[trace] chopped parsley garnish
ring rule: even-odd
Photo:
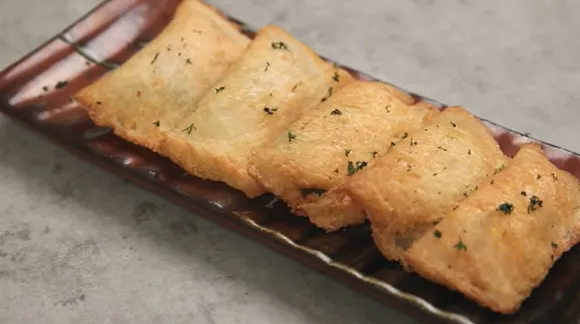
[[[558,248],[558,244],[552,241],[551,243],[551,247],[554,249],[557,249]]]
[[[436,148],[443,151],[447,151],[448,150],[440,146],[439,146]]]
[[[412,137],[410,140],[410,146],[415,146],[417,145],[417,141],[415,139],[414,141]]]
[[[268,62],[266,62],[266,66],[264,70],[264,72],[268,71],[269,67],[270,67],[270,63]]]
[[[182,132],[187,132],[188,136],[193,130],[196,130],[196,128],[194,124],[193,123],[189,125],[189,126],[182,130]]]
[[[331,115],[342,115],[342,112],[338,109],[334,109],[331,113]]]
[[[373,158],[377,158],[375,157],[378,156],[380,157],[379,153],[376,151],[372,151],[374,152],[371,152]]]
[[[224,86],[223,86],[220,87],[215,89],[216,94],[226,89],[225,88]]]
[[[152,123],[152,124],[157,127],[161,126],[160,125],[160,121],[159,120]]]
[[[453,127],[456,127],[457,126],[456,123],[452,122],[450,122]]]
[[[337,168],[333,171],[338,174],[339,173],[339,169]]]
[[[157,52],[152,60],[150,64],[154,64],[158,58],[159,56],[159,52]]]
[[[296,136],[298,135],[294,134],[290,129],[287,134],[288,138],[289,143],[290,142],[295,139],[298,137]]]
[[[439,174],[437,173],[433,173],[433,176],[437,176]]]
[[[408,133],[406,132],[405,132],[402,137],[402,139],[404,139],[408,137]]]
[[[60,81],[55,85],[55,89],[61,89],[67,86],[69,82],[67,81]]]
[[[553,173],[551,173],[551,176],[555,182],[556,181],[558,180],[557,176]]]
[[[396,144],[396,143],[392,141],[391,140],[390,146],[391,148],[397,145]]]
[[[521,195],[525,197],[526,195],[527,197],[527,193],[525,191],[521,191]]]
[[[455,248],[459,251],[467,251],[467,246],[463,243],[464,242],[460,239],[458,243],[454,245],[454,249]]]
[[[539,173],[536,178],[536,179],[540,179],[541,177],[541,176]]]
[[[321,99],[321,102],[324,102],[332,96],[333,92],[333,87],[329,87],[329,89],[327,91],[327,95]]]
[[[265,107],[263,110],[269,115],[273,115],[274,113],[275,112],[279,109],[277,108],[273,108]]]
[[[186,64],[192,64],[192,63],[191,59],[187,58],[189,59],[186,59]]]
[[[514,208],[513,204],[512,204],[505,202],[499,205],[497,210],[502,212],[505,214],[511,214],[514,209]]]
[[[468,150],[468,155],[471,155],[471,149]]]
[[[434,237],[436,238],[440,238],[442,237],[442,233],[438,230],[435,230],[433,233]]]
[[[49,90],[49,87],[47,86],[43,86],[42,89],[45,93],[46,92]]]
[[[390,105],[388,105],[385,107],[387,112],[388,113],[392,112],[390,110]]]
[[[367,162],[363,161],[358,161],[355,163],[351,162],[353,161],[348,161],[347,170],[347,174],[350,176],[361,170],[365,167],[367,166]]]
[[[532,211],[534,211],[538,208],[543,207],[543,201],[538,198],[538,197],[534,195],[534,196],[531,197],[530,200],[527,211],[529,215]]]
[[[295,91],[297,88],[299,84],[300,83],[296,83],[291,90],[292,92],[296,92]]]
[[[340,75],[339,75],[337,71],[335,71],[334,74],[333,79],[335,82],[339,82]]]
[[[349,154],[353,151],[349,149],[345,149],[345,156],[347,156],[348,158]]]
[[[288,46],[283,42],[279,41],[280,42],[272,42],[271,45],[272,49],[279,50],[289,50]]]

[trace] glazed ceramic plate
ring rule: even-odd
[[[580,247],[576,248],[564,255],[550,272],[549,276],[524,304],[518,314],[507,316],[494,314],[465,299],[459,294],[403,271],[397,264],[385,261],[375,248],[366,225],[328,234],[317,229],[305,219],[291,215],[283,204],[270,195],[248,200],[243,194],[220,183],[205,181],[190,176],[168,160],[118,138],[107,129],[99,128],[92,123],[85,112],[70,100],[70,96],[108,71],[120,65],[163,29],[171,18],[179,0],[112,0],[104,3],[48,42],[5,70],[0,75],[0,109],[14,120],[45,136],[79,157],[146,188],[187,209],[270,247],[304,264],[369,295],[395,309],[408,314],[421,322],[480,323],[516,322],[521,323],[578,323],[580,316]],[[545,143],[544,149],[556,165],[580,177],[580,155]],[[506,154],[513,156],[519,143],[534,140],[486,120]],[[353,74],[362,79],[373,78],[350,68]],[[251,28],[244,27],[244,31],[251,36]]]

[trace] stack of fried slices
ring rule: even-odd
[[[544,278],[554,262],[580,240],[580,184],[574,176],[555,167],[536,144],[524,144],[513,159],[504,156],[490,131],[476,118],[459,106],[441,110],[383,83],[357,80],[347,72],[323,60],[304,44],[274,25],[263,27],[251,41],[218,11],[197,0],[184,0],[170,23],[159,36],[122,66],[74,96],[98,125],[111,127],[117,135],[166,156],[197,177],[226,183],[253,198],[269,191],[287,203],[297,215],[308,217],[315,225],[330,231],[370,220],[375,243],[386,258],[400,262],[407,269],[460,292],[484,306],[498,312],[513,313]]]

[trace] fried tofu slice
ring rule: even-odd
[[[183,113],[194,108],[197,101],[230,67],[243,53],[249,42],[248,38],[239,31],[239,27],[231,23],[220,13],[213,8],[196,0],[184,0],[178,7],[173,19],[159,35],[120,67],[104,76],[93,84],[79,92],[75,98],[88,112],[92,120],[98,125],[112,128],[117,135],[136,144],[158,151],[162,137],[162,131],[171,128],[175,122],[182,120]]]
[[[266,188],[287,203],[296,214],[309,217],[313,223],[328,230],[334,230],[347,225],[362,223],[366,219],[359,206],[352,206],[352,200],[341,200],[335,203],[336,195],[328,191],[341,184],[343,180],[354,173],[355,169],[370,165],[406,134],[421,128],[428,117],[439,112],[436,108],[423,104],[414,106],[415,100],[409,95],[383,83],[363,81],[355,81],[338,90],[331,98],[305,113],[301,118],[288,127],[295,137],[289,141],[287,135],[283,135],[265,148],[260,149],[250,163],[249,173]]]
[[[264,193],[264,187],[248,175],[248,163],[253,151],[262,147],[276,137],[288,142],[294,136],[287,126],[300,117],[302,113],[331,98],[340,87],[353,79],[349,73],[322,60],[312,50],[278,27],[271,25],[260,30],[249,46],[247,51],[227,75],[218,82],[214,86],[199,102],[197,109],[184,117],[181,124],[167,134],[167,138],[162,146],[162,153],[194,175],[206,179],[223,182],[243,192],[251,198]]]
[[[428,230],[461,200],[475,190],[480,182],[504,166],[508,162],[491,133],[478,119],[460,107],[451,107],[446,109],[421,130],[411,133],[371,167],[355,174],[344,187],[355,201],[361,205],[371,223],[374,239],[379,249],[386,258],[398,261],[406,248]]]
[[[458,208],[452,211],[431,231],[418,240],[404,255],[405,262],[420,275],[460,292],[483,306],[502,313],[515,313],[520,305],[543,280],[556,260],[580,240],[580,186],[578,180],[572,175],[555,167],[547,158],[537,144],[525,144],[505,169],[484,183],[480,184],[479,189],[460,203]]]

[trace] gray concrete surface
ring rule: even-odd
[[[403,316],[310,270],[234,234],[221,229],[154,196],[84,163],[0,116],[0,323],[357,323],[412,323]],[[272,22],[279,24],[323,54],[337,60],[446,103],[464,105],[479,115],[576,151],[580,151],[580,44],[578,40],[580,1],[516,0],[509,1],[427,0],[402,1],[366,0],[212,0],[214,4],[257,26]],[[0,5],[0,67],[4,67],[32,49],[97,4],[97,0],[1,0]],[[186,218],[193,224],[184,226]]]

